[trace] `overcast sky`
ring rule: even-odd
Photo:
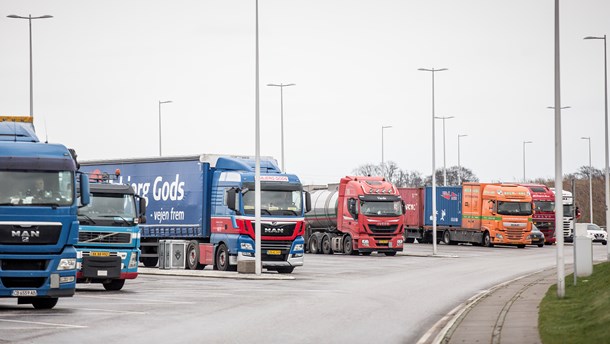
[[[431,75],[417,68],[449,68],[435,75],[436,116],[456,116],[446,122],[446,166],[457,166],[457,134],[469,135],[461,139],[461,165],[471,169],[483,181],[509,181],[523,178],[523,141],[534,141],[526,147],[526,178],[554,177],[554,112],[545,107],[554,105],[554,0],[420,0],[259,0],[261,154],[281,158],[279,89],[265,86],[269,83],[296,83],[284,91],[285,166],[288,172],[299,175],[304,184],[336,182],[364,163],[381,163],[382,126],[393,126],[384,130],[384,161],[395,161],[401,169],[432,173]],[[52,19],[33,20],[34,114],[38,136],[75,148],[81,160],[159,156],[158,100],[173,100],[162,106],[162,155],[181,155],[205,153],[255,155],[255,0],[132,1],[46,0],[0,0],[0,115],[29,115],[29,60],[27,20],[9,19],[6,15],[54,15]],[[560,2],[562,106],[572,106],[563,112],[563,171],[567,174],[588,163],[588,144],[581,136],[591,136],[593,167],[604,168],[604,112],[603,41],[584,41],[583,37],[610,34],[610,0],[573,0]],[[442,122],[437,120],[437,168],[443,165]]]

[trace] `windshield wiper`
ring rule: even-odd
[[[120,218],[127,226],[131,226],[131,223],[128,221],[123,217],[119,215],[101,215],[100,217],[108,218],[109,217],[116,218]]]
[[[282,211],[286,212],[290,212],[290,214],[294,214],[292,215],[298,216],[298,213],[296,211],[289,209],[285,209]]]
[[[85,217],[91,224],[95,225],[96,223],[92,218],[87,215],[83,214],[80,214],[77,216],[81,217]]]

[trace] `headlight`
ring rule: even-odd
[[[297,244],[295,245],[293,250],[296,251],[303,251],[303,244]]]
[[[251,243],[242,243],[240,244],[241,250],[253,250],[253,247]]]
[[[130,260],[128,266],[129,269],[136,268],[138,265],[137,254],[136,252],[132,252],[130,258]]]
[[[76,267],[76,259],[72,258],[65,258],[60,260],[57,270],[74,270]]]
[[[60,277],[60,283],[69,283],[74,282],[75,278],[74,276],[62,276],[64,277]]]
[[[499,233],[497,233],[496,235],[496,239],[497,238],[501,240],[503,239],[503,235]]]
[[[361,239],[361,244],[364,246],[369,246],[369,240],[367,239],[363,239],[362,241]]]
[[[527,236],[526,239],[532,239],[532,235],[531,234]]]
[[[403,240],[402,239],[398,239],[397,241],[397,245],[399,245],[399,246],[403,244]]]

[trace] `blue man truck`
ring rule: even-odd
[[[147,200],[147,219],[145,224],[141,224],[141,260],[146,267],[157,266],[159,240],[187,240],[186,264],[189,269],[197,270],[209,265],[220,271],[236,270],[238,261],[254,260],[255,239],[254,220],[255,161],[253,157],[211,155],[149,158],[105,161],[91,161],[82,163],[82,170],[92,173],[117,169],[121,170],[120,182],[130,184],[139,196]],[[310,194],[303,191],[302,184],[296,175],[282,173],[274,159],[263,156],[261,160],[261,255],[263,268],[281,273],[292,273],[295,267],[304,265],[304,215],[311,207]]]
[[[126,279],[135,279],[138,275],[138,267],[140,251],[140,232],[138,224],[145,219],[145,200],[136,195],[133,188],[126,184],[112,183],[108,173],[90,175],[90,189],[91,197],[90,204],[79,209],[78,214],[80,224],[77,247],[77,283],[102,283],[106,290],[114,291],[122,289]],[[120,175],[120,171],[115,171],[116,176]]]
[[[75,185],[79,179],[81,190],[85,190],[86,196],[80,199],[82,205],[88,204],[88,177],[81,174],[77,179],[77,169],[76,154],[61,144],[40,143],[34,131],[32,117],[0,117],[0,297],[17,298],[18,304],[31,304],[37,309],[50,309],[56,305],[59,297],[70,297],[75,293],[76,277],[76,251],[74,247],[78,238],[77,201]]]

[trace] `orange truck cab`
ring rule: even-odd
[[[510,184],[463,183],[463,218],[462,227],[469,230],[472,236],[480,237],[482,245],[491,247],[495,244],[506,245],[515,245],[520,248],[531,243],[532,217],[532,196],[526,187]]]

